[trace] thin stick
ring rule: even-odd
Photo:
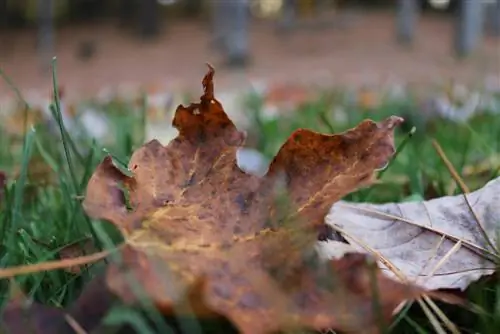
[[[464,182],[452,164],[447,157],[442,148],[439,144],[435,139],[432,139],[432,144],[440,158],[441,158],[443,162],[447,168],[452,177],[459,186],[464,193],[470,193],[470,189],[468,187]]]
[[[60,269],[68,268],[74,266],[79,266],[91,263],[96,262],[103,259],[111,254],[111,250],[106,250],[101,252],[75,258],[62,260],[44,262],[35,264],[18,266],[2,269],[0,269],[0,278],[8,278],[16,276],[29,274]]]
[[[460,330],[457,327],[444,313],[435,303],[435,302],[426,295],[425,294],[422,298],[424,302],[428,302],[427,303],[438,317],[439,317],[450,331],[455,334],[460,334]]]
[[[88,334],[78,323],[74,318],[69,315],[66,314],[64,317],[65,317],[65,319],[69,325],[75,332],[77,334]]]
[[[475,212],[466,195],[466,194],[470,193],[470,189],[466,185],[453,166],[437,141],[433,139],[432,142],[433,147],[435,148],[438,154],[443,161],[456,183],[458,184],[464,194],[464,198],[466,202],[468,207],[472,214],[478,226],[483,237],[488,244],[494,252],[498,254],[499,252],[489,237],[482,223],[479,218]]]
[[[422,276],[426,276],[424,275],[423,275],[425,270],[426,270],[428,265],[430,264],[431,260],[435,258],[436,257],[439,250],[445,239],[444,235],[443,237],[442,235],[438,243],[431,254],[426,262],[421,268],[419,272],[416,276],[417,277],[416,282]]]
[[[432,301],[427,293],[423,293],[421,297],[417,299],[417,301],[432,324],[438,333],[446,333],[432,312],[427,306],[422,298],[426,298],[427,301],[434,310],[438,309],[439,312],[436,312],[436,315],[441,318],[441,319],[453,333],[460,333],[455,331],[456,327]],[[379,252],[362,241],[358,239],[353,237],[347,233],[337,226],[332,225],[332,228],[343,234],[346,238],[350,238],[360,246],[373,255],[387,267],[394,274],[404,283],[411,283],[402,271],[393,264],[390,260],[386,258]],[[400,306],[396,309],[400,308],[401,304]]]
[[[429,308],[424,302],[422,299],[418,299],[417,301],[421,307],[424,312],[426,316],[429,320],[438,334],[446,334],[446,332],[439,322],[438,320]]]
[[[334,225],[329,225],[335,230],[340,233],[345,237],[353,241],[360,246],[366,251],[374,256],[381,262],[399,279],[404,282],[409,282],[408,278],[404,274],[403,272],[388,259],[383,256],[379,251],[371,247],[361,240],[351,235],[338,226]]]
[[[435,266],[427,276],[429,278],[433,277],[436,272],[444,265],[449,258],[459,250],[463,242],[459,241],[442,257],[442,258]]]

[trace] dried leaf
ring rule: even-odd
[[[126,272],[132,274],[164,313],[171,313],[174,306],[189,305],[198,317],[219,313],[228,316],[243,332],[258,333],[281,328],[285,324],[307,325],[317,329],[346,325],[341,316],[348,313],[334,311],[333,295],[322,290],[308,274],[304,249],[314,244],[315,238],[306,238],[307,228],[320,226],[330,204],[359,187],[370,183],[374,170],[386,164],[393,151],[393,128],[403,120],[394,116],[379,124],[368,121],[341,135],[324,135],[307,130],[297,130],[282,147],[270,165],[268,173],[262,178],[244,173],[236,165],[236,152],[246,138],[228,118],[213,93],[213,68],[202,81],[205,91],[199,103],[178,107],[173,122],[180,135],[165,147],[155,140],[147,144],[133,154],[129,165],[134,177],[122,175],[107,157],[97,169],[88,184],[84,208],[90,216],[109,220],[120,228],[130,246],[123,252]],[[123,267],[113,266],[108,270],[108,283],[111,289],[126,301],[134,302],[136,298],[125,278]],[[275,210],[276,186],[284,174],[290,211],[287,215]],[[278,225],[278,216],[296,224],[295,229],[302,230],[302,240],[288,228]],[[126,209],[120,183],[128,189],[132,212]]]
[[[107,270],[106,282],[110,290],[128,304],[137,302],[139,289],[151,298],[160,311],[167,315],[193,313],[199,317],[227,316],[243,333],[264,333],[291,327],[308,327],[319,330],[329,328],[371,333],[378,331],[376,317],[372,310],[373,294],[366,275],[364,255],[355,255],[326,263],[318,262],[314,247],[318,231],[324,230],[324,217],[332,204],[357,188],[370,184],[375,170],[385,165],[394,152],[393,130],[403,119],[393,116],[379,123],[368,120],[339,135],[326,135],[303,129],[295,131],[281,148],[263,178],[245,173],[237,165],[236,152],[244,143],[245,135],[236,128],[214,96],[213,78],[214,72],[212,67],[203,80],[204,92],[199,103],[178,107],[173,122],[180,134],[165,147],[153,139],[134,153],[129,164],[133,176],[124,175],[113,164],[111,157],[107,157],[96,169],[88,184],[84,207],[89,216],[110,221],[120,229],[126,241],[122,249],[122,263],[111,264]],[[382,289],[392,283],[402,288],[381,298],[385,321],[395,306],[404,300],[417,298],[423,291],[408,285],[384,279],[375,285]]]
[[[0,324],[0,332],[7,334],[29,333],[38,334],[80,334],[81,330],[89,332],[101,324],[102,320],[114,303],[115,297],[111,294],[104,281],[104,276],[98,276],[84,288],[84,291],[72,306],[66,310],[54,307],[46,306],[29,300],[18,294],[2,311],[2,320]],[[80,332],[75,329],[80,329]]]
[[[353,203],[339,202],[334,205],[326,219],[327,223],[342,231],[343,236],[360,252],[366,252],[367,248],[374,250],[393,263],[407,278],[428,289],[464,289],[472,282],[485,275],[489,275],[494,272],[498,258],[498,250],[492,249],[484,237],[476,218],[478,218],[490,240],[495,246],[498,241],[498,218],[500,214],[498,203],[500,199],[500,177],[488,183],[481,189],[466,195],[474,213],[472,213],[463,195],[448,196],[423,202],[390,203],[377,205],[365,203]],[[323,250],[328,254],[329,246],[324,244]]]
[[[65,324],[64,312],[55,308],[42,305],[36,303],[24,305],[13,303],[7,306],[3,311],[2,317],[4,319],[1,326],[2,332],[8,334],[23,333],[46,334],[52,333],[73,334],[74,332],[70,330],[66,331],[62,331],[58,330]]]
[[[97,168],[88,185],[84,208],[90,216],[111,221],[123,232],[128,245],[122,256],[126,267],[112,266],[108,272],[108,284],[113,291],[125,300],[132,302],[136,299],[125,279],[123,269],[134,276],[164,314],[190,301],[189,305],[198,316],[208,316],[217,312],[228,316],[243,332],[258,333],[280,328],[285,324],[309,325],[314,328],[346,326],[341,316],[348,313],[335,311],[334,294],[322,290],[307,273],[309,264],[304,260],[308,247],[314,245],[315,237],[306,237],[311,228],[320,226],[331,204],[356,189],[369,184],[375,169],[382,167],[393,153],[393,128],[403,120],[393,116],[381,123],[365,121],[356,128],[339,135],[325,135],[302,129],[296,131],[284,144],[270,165],[268,173],[262,178],[242,172],[236,164],[236,153],[246,136],[237,130],[213,94],[213,68],[203,79],[204,92],[200,102],[187,107],[179,106],[173,121],[180,135],[165,147],[153,140],[134,153],[129,165],[134,177],[122,175],[108,157]],[[276,187],[284,176],[290,212],[284,215],[276,206]],[[120,183],[128,189],[132,212],[126,209]],[[282,223],[290,220],[293,228]]]

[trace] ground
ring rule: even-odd
[[[473,84],[483,83],[485,77],[497,75],[500,64],[499,41],[492,37],[485,37],[476,53],[468,59],[460,61],[453,57],[453,22],[449,17],[441,15],[425,16],[419,22],[416,42],[410,50],[395,44],[395,13],[350,13],[345,27],[340,27],[296,32],[293,36],[284,37],[277,34],[269,22],[254,22],[251,31],[251,45],[252,65],[243,72],[235,72],[218,66],[217,79],[219,89],[229,88],[248,83],[249,79],[261,79],[272,82],[301,82],[331,85],[352,85],[377,84],[393,80],[427,85],[452,79]],[[156,85],[161,87],[199,89],[199,77],[205,71],[204,63],[208,61],[217,66],[221,61],[221,55],[210,49],[210,35],[205,22],[173,22],[156,41],[140,41],[120,31],[116,24],[110,22],[60,29],[57,33],[58,78],[70,95],[88,96],[96,94],[101,88],[126,83]],[[50,92],[51,82],[50,73],[43,73],[34,48],[36,35],[32,30],[0,35],[0,41],[3,45],[0,52],[1,67],[12,79],[21,90],[33,89]],[[97,46],[95,56],[85,62],[76,57],[77,44],[86,40],[94,40]],[[7,94],[9,90],[3,82],[0,86],[0,95]]]

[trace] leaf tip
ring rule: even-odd
[[[206,64],[208,67],[208,71],[204,77],[202,81],[203,88],[204,92],[203,96],[201,98],[202,101],[210,101],[214,99],[214,89],[213,78],[215,73],[215,69],[214,68],[211,64],[207,63]]]
[[[388,118],[387,119],[385,123],[386,123],[386,127],[389,129],[392,129],[401,124],[405,121],[403,117],[393,115]]]

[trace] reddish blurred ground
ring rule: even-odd
[[[152,83],[159,82],[199,90],[201,77],[205,70],[204,63],[208,61],[216,66],[218,87],[232,87],[246,83],[242,78],[259,79],[275,82],[292,82],[296,80],[308,83],[355,85],[374,84],[390,79],[419,84],[441,82],[451,78],[472,83],[483,82],[485,76],[498,75],[500,64],[500,41],[486,37],[481,47],[472,58],[465,61],[458,61],[453,58],[452,45],[452,21],[443,16],[430,16],[423,18],[419,24],[417,40],[412,50],[404,49],[395,43],[394,17],[393,13],[362,14],[357,12],[349,27],[298,32],[287,39],[275,33],[273,27],[266,23],[253,24],[251,38],[253,63],[242,76],[216,65],[221,62],[220,55],[209,49],[210,35],[203,23],[176,23],[168,27],[157,42],[140,41],[118,30],[117,25],[110,23],[90,26],[66,28],[57,32],[57,49],[59,81],[64,84],[68,93],[73,92],[83,95],[93,94],[101,87],[125,82]],[[41,74],[35,50],[35,35],[32,31],[0,36],[0,65],[21,90],[33,88],[50,90],[50,74]],[[89,39],[95,40],[97,46],[95,56],[85,63],[75,56],[78,43]],[[8,91],[3,82],[0,86],[0,96]]]

